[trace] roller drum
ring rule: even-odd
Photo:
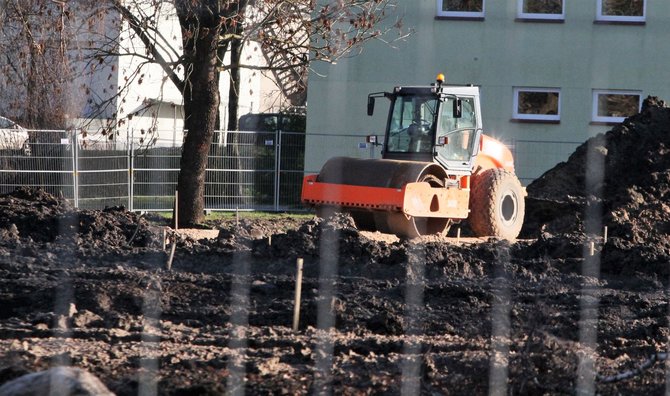
[[[428,182],[434,187],[443,187],[446,173],[442,167],[432,162],[424,162],[380,159],[360,159],[344,157],[336,157],[327,161],[317,178],[317,182],[375,187],[396,188],[400,189],[406,184],[412,182]],[[443,218],[418,218],[406,215],[400,212],[369,211],[346,208],[329,208],[323,207],[316,213],[323,217],[336,210],[343,210],[350,213],[359,229],[392,233],[402,237],[412,238],[429,234],[445,234],[450,224],[450,220]]]

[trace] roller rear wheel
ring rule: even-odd
[[[511,240],[515,240],[520,232],[523,224],[525,208],[525,193],[518,179],[514,174],[502,169],[489,169],[473,177],[470,199],[470,214],[468,220],[471,228],[478,237],[491,236]]]

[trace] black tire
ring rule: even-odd
[[[525,192],[518,179],[514,174],[502,169],[488,169],[477,175],[473,176],[470,198],[470,213],[468,221],[475,235],[480,237],[487,236],[496,237],[513,241],[517,238],[522,228],[525,210]]]

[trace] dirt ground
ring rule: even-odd
[[[407,240],[357,231],[346,214],[325,220],[283,215],[268,219],[219,222],[191,235],[167,233],[170,240],[163,246],[164,219],[112,207],[103,211],[80,211],[39,190],[21,189],[0,198],[0,385],[25,374],[59,365],[71,365],[92,372],[116,395],[154,394],[173,395],[237,393],[258,394],[482,394],[492,391],[514,394],[573,394],[579,391],[604,394],[664,394],[666,387],[666,355],[670,333],[668,299],[670,248],[670,113],[657,98],[648,98],[641,113],[579,147],[571,158],[528,186],[528,218],[520,241],[427,238]],[[293,331],[296,259],[304,260],[299,330]],[[177,241],[171,262],[171,240]]]

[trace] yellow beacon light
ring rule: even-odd
[[[437,74],[436,80],[438,84],[443,84],[445,80],[445,77],[443,73],[438,73],[440,74]]]

